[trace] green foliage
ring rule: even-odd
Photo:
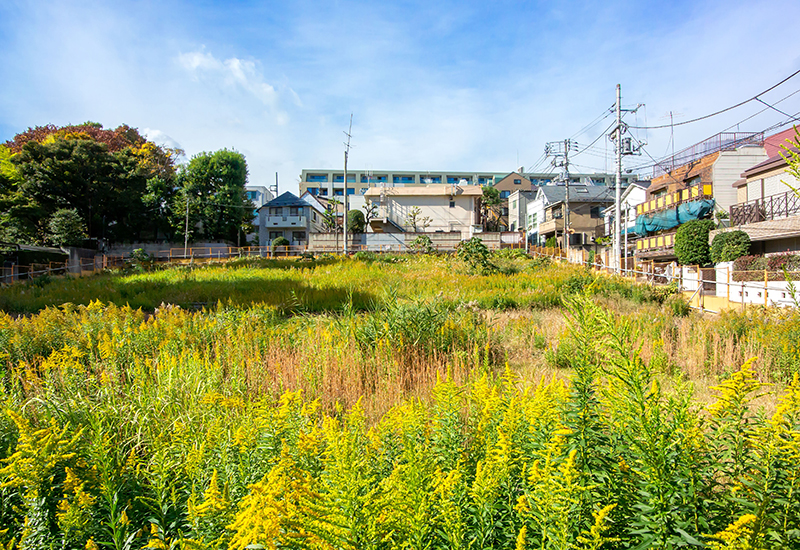
[[[409,249],[414,252],[418,253],[427,254],[432,254],[436,251],[434,247],[433,243],[431,239],[428,235],[418,235],[409,245]]]
[[[406,217],[405,224],[410,227],[413,232],[417,232],[420,230],[424,231],[432,223],[432,219],[430,217],[422,215],[422,211],[420,207],[414,206],[409,211]]]
[[[80,246],[87,235],[84,223],[77,211],[74,209],[58,209],[53,215],[48,223],[49,241],[56,246]]]
[[[748,254],[750,247],[750,240],[749,236],[746,232],[739,230],[719,232],[714,238],[711,244],[710,253],[711,261],[715,263],[736,261],[739,258]]]
[[[555,235],[546,239],[545,243],[545,247],[548,248],[557,248],[559,247],[557,239]]]
[[[281,236],[274,239],[273,240],[271,244],[273,250],[274,250],[278,247],[283,247],[290,246],[290,241],[284,237]]]
[[[322,215],[322,222],[324,231],[329,232],[341,232],[341,224],[339,223],[338,212],[338,207],[342,204],[337,198],[331,198],[328,202],[327,208]]]
[[[678,263],[682,265],[705,265],[711,262],[709,240],[709,232],[715,228],[715,223],[711,220],[692,220],[678,227],[675,238],[674,250]]]
[[[235,151],[224,149],[213,153],[205,152],[197,154],[186,164],[181,167],[177,179],[180,190],[173,200],[173,228],[176,233],[183,233],[185,229],[185,212],[187,201],[189,206],[189,217],[190,239],[223,239],[236,243],[251,216],[255,205],[246,196],[245,185],[247,184],[248,172],[244,155]]]
[[[14,242],[44,244],[48,237],[48,221],[58,209],[75,209],[85,223],[89,237],[118,241],[158,237],[168,228],[166,206],[174,189],[175,159],[183,152],[157,146],[140,135],[137,130],[124,125],[114,130],[105,130],[96,122],[77,126],[58,127],[54,126],[36,127],[20,134],[0,148],[0,208],[0,238]],[[161,181],[159,186],[149,186],[150,181]]]
[[[353,233],[364,233],[366,226],[366,222],[363,211],[353,209],[348,212],[347,221],[347,228],[348,232]]]
[[[490,260],[490,252],[486,246],[479,237],[473,237],[466,241],[461,241],[456,249],[456,257],[466,263],[472,271],[482,275],[485,275],[497,272],[497,268]]]

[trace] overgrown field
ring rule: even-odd
[[[479,276],[454,258],[420,257],[302,263],[246,261],[21,285],[0,290],[0,356],[5,414],[0,415],[0,543],[10,548],[561,548],[669,548],[703,544],[718,548],[800,548],[800,381],[800,318],[792,312],[755,310],[713,318],[688,314],[684,301],[666,291],[522,257],[494,257],[499,272]],[[718,388],[694,397],[692,381],[711,379]]]

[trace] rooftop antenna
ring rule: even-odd
[[[344,187],[343,200],[343,252],[346,257],[348,255],[347,236],[347,221],[348,205],[347,182],[347,166],[350,147],[353,114],[351,113],[349,128],[347,132],[344,132],[347,137],[347,141],[345,142],[344,161],[344,179],[343,183]]]

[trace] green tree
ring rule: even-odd
[[[552,248],[557,248],[559,247],[557,239],[554,235],[545,240],[545,247]]]
[[[680,226],[677,231],[675,238],[674,250],[678,263],[682,265],[705,265],[711,262],[709,240],[709,232],[715,228],[713,220],[692,220]]]
[[[348,232],[353,233],[364,233],[366,226],[366,221],[363,212],[359,210],[353,209],[348,212],[347,221],[347,228]]]
[[[406,225],[410,226],[414,232],[418,232],[420,228],[424,231],[432,223],[432,219],[427,216],[423,216],[420,208],[416,206],[410,209],[406,217]]]
[[[76,209],[59,209],[53,214],[48,223],[49,234],[48,239],[51,243],[57,246],[79,246],[87,235],[84,223]]]
[[[186,205],[188,200],[190,238],[222,239],[234,242],[238,240],[243,226],[252,216],[252,212],[255,206],[251,200],[247,199],[245,190],[248,174],[245,157],[239,152],[223,149],[213,153],[205,152],[193,156],[191,160],[179,170],[177,177],[179,190],[172,199],[172,225],[176,232],[182,234],[185,229]]]
[[[342,204],[338,199],[333,198],[329,200],[325,211],[322,215],[322,221],[323,229],[327,232],[341,232],[341,226],[338,219],[338,206]]]
[[[502,203],[499,190],[494,187],[489,186],[485,186],[482,190],[481,206],[482,216],[482,223],[484,230],[489,230],[491,225],[495,225],[494,229],[496,229],[496,222],[492,222],[492,213],[496,213],[495,210]]]
[[[748,254],[751,242],[749,236],[746,232],[739,230],[718,233],[714,238],[711,244],[710,251],[711,260],[715,263],[734,261],[740,257]]]

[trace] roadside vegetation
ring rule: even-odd
[[[255,259],[148,270],[139,265],[125,272],[10,286],[0,291],[0,361],[4,413],[0,415],[0,542],[5,548],[559,548],[675,548],[690,545],[723,548],[796,547],[800,542],[800,490],[796,465],[800,457],[800,319],[795,312],[757,309],[714,317],[693,313],[673,288],[642,285],[511,251],[488,255],[473,245],[456,257],[360,255],[350,260],[327,258],[284,261]]]

